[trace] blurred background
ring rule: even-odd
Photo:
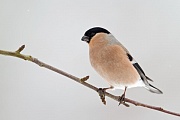
[[[180,113],[180,62],[180,54],[179,50],[180,44],[180,0],[150,0],[152,1],[139,0],[68,0],[0,0],[0,49],[13,51],[25,43],[26,47],[22,53],[27,54],[78,77],[83,77],[90,74],[88,82],[98,87],[107,87],[108,85],[92,68],[89,61],[88,50],[88,44],[80,40],[86,30],[95,26],[100,26],[107,29],[127,48],[142,67],[148,76],[155,80],[152,84],[162,90],[165,93],[161,95],[153,94],[143,88],[136,88],[128,89],[126,96],[131,99],[136,100],[140,102],[162,107],[166,109]],[[106,120],[121,119],[130,120],[134,119],[139,120],[150,120],[154,119],[173,120],[179,120],[178,117],[173,116],[152,110],[132,105],[128,108],[122,106],[118,106],[117,102],[107,98],[107,105],[105,106],[102,104],[97,93],[63,76],[36,65],[30,62],[22,60],[17,58],[4,56],[0,55],[0,120],[58,120],[62,119],[69,120],[99,120],[101,119]],[[122,90],[110,91],[116,95],[122,95]]]

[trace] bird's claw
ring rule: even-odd
[[[102,100],[103,104],[106,105],[105,94],[105,90],[103,88],[99,88],[97,91],[99,95],[101,100]]]
[[[122,96],[119,96],[118,102],[119,100],[119,105],[123,103],[125,103],[124,97],[125,99],[125,94],[120,95]]]
[[[127,107],[129,107],[129,103],[128,105],[125,101],[125,94],[122,94],[122,96],[119,96],[118,102],[119,100],[119,105],[118,106],[122,104],[126,106]]]

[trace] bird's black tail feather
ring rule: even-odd
[[[163,92],[157,88],[150,84],[149,84],[145,86],[146,89],[153,93],[162,94],[163,94]]]

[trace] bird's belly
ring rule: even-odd
[[[107,69],[106,67],[102,67],[98,66],[99,67],[95,68],[98,73],[111,85],[115,87],[115,86],[119,87],[117,86],[129,86],[136,83],[139,78],[138,75],[134,74],[133,70],[130,69],[132,68],[127,68],[124,66],[119,66],[113,65],[115,66],[107,66]]]
[[[108,82],[108,84],[116,88],[120,88],[121,90],[121,87],[128,86],[126,87],[132,86],[137,83],[137,82],[140,78],[138,73],[128,59],[127,60],[122,58],[119,59],[119,60],[111,58],[107,58],[105,59],[102,57],[99,58],[97,57],[98,60],[90,59],[91,63],[91,64],[96,71]]]

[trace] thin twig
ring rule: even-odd
[[[55,72],[65,76],[85,86],[97,92],[98,90],[98,88],[86,82],[86,80],[90,77],[88,76],[81,78],[79,78],[63,71],[49,65],[29,55],[24,55],[20,53],[25,47],[25,45],[22,45],[19,49],[14,52],[7,51],[1,50],[0,49],[0,54],[4,55],[11,56],[19,58],[30,61],[40,66],[48,69]],[[125,102],[127,102],[136,105],[134,106],[139,106],[155,110],[169,114],[173,115],[178,116],[180,117],[180,113],[177,113],[166,110],[160,107],[153,106],[141,103],[127,98],[124,98]],[[114,100],[119,102],[119,96],[115,96],[107,92],[104,92],[106,96]]]

